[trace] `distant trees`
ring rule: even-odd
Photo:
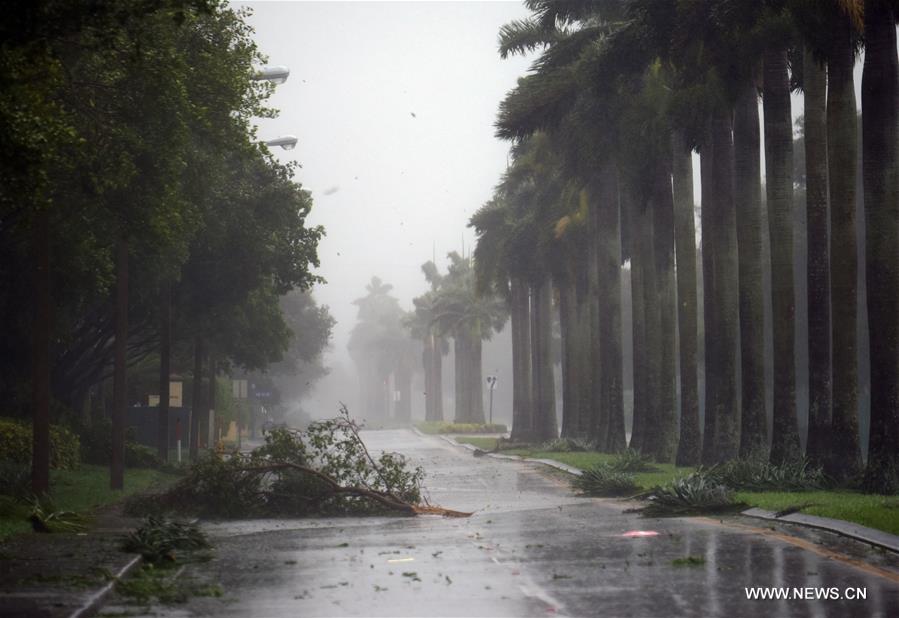
[[[563,330],[563,435],[588,437],[602,450],[616,451],[625,445],[620,399],[620,264],[630,262],[634,389],[631,446],[684,465],[762,454],[779,463],[801,456],[796,404],[792,122],[790,89],[804,88],[808,225],[811,381],[808,454],[835,478],[854,479],[860,470],[856,320],[856,127],[852,72],[856,50],[865,44],[862,108],[862,139],[872,380],[871,438],[865,484],[878,492],[897,488],[896,341],[895,273],[897,180],[897,100],[896,7],[890,1],[828,2],[814,8],[802,2],[744,3],[722,0],[691,3],[622,1],[601,3],[534,0],[527,3],[533,17],[508,24],[500,30],[500,55],[541,51],[532,68],[500,106],[496,134],[513,142],[514,160],[491,200],[471,220],[479,236],[474,262],[484,289],[508,291],[512,305],[516,392],[513,414],[513,435],[541,438],[533,420],[540,411],[541,315],[557,304]],[[695,251],[690,152],[698,151],[701,171],[705,416],[701,447],[699,433]],[[771,278],[774,357],[764,358],[762,281]],[[773,430],[769,435],[764,378],[766,365],[773,366]],[[761,200],[760,144],[765,145],[765,201]],[[762,259],[766,236],[770,245],[771,265]],[[759,94],[764,108],[764,125],[759,122]],[[674,374],[677,348],[681,373]]]

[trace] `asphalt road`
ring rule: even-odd
[[[204,523],[216,546],[216,557],[209,563],[189,566],[181,576],[221,586],[221,598],[195,597],[183,605],[140,609],[136,613],[157,616],[253,616],[276,617],[350,616],[752,616],[899,616],[899,562],[895,557],[825,533],[765,525],[748,519],[646,519],[625,511],[626,505],[615,501],[580,498],[571,493],[563,476],[538,465],[477,457],[436,437],[420,437],[408,430],[366,432],[363,436],[372,451],[391,450],[404,453],[427,470],[425,483],[432,503],[476,514],[467,519],[428,517],[333,518]],[[746,588],[787,587],[791,595],[843,595],[863,589],[866,599],[748,599]],[[137,609],[110,606],[103,613]],[[652,536],[627,535],[635,531],[658,533]]]

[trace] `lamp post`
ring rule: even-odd
[[[493,397],[494,390],[496,386],[497,380],[496,376],[491,375],[487,376],[486,380],[489,386],[490,393],[489,416],[489,422],[492,426]]]

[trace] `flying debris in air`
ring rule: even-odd
[[[413,118],[417,118],[417,116],[414,112],[410,112],[410,113]]]
[[[339,188],[338,186],[333,186],[323,191],[323,195],[327,196],[335,193],[338,192]]]

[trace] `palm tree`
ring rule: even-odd
[[[887,0],[864,0],[865,57],[862,84],[864,204],[867,230],[866,250],[867,300],[869,323],[871,374],[871,415],[869,449],[864,484],[869,491],[894,494],[899,488],[899,358],[899,256],[899,228],[895,225],[899,217],[899,65],[895,25],[899,14],[894,3]]]
[[[806,48],[803,61],[803,81],[805,102],[804,123],[808,264],[807,268],[808,310],[809,403],[806,454],[814,465],[824,465],[830,458],[829,446],[832,402],[830,316],[830,261],[828,227],[826,96],[827,75],[826,68],[817,61],[810,50]]]
[[[442,357],[449,351],[445,335],[439,331],[436,317],[438,292],[443,278],[433,262],[429,261],[421,266],[426,279],[431,284],[431,290],[413,300],[414,310],[405,320],[405,324],[415,339],[421,340],[423,344],[422,363],[425,382],[425,418],[429,421],[443,421]]]
[[[455,422],[466,423],[484,423],[483,403],[482,340],[490,338],[493,330],[501,330],[508,316],[505,301],[494,294],[481,295],[476,291],[475,278],[470,258],[466,258],[452,251],[448,256],[450,260],[448,271],[439,290],[435,305],[435,322],[442,331],[452,335],[454,342],[455,364],[456,371]]]
[[[832,409],[829,448],[832,458],[828,459],[828,473],[841,480],[855,476],[862,467],[858,431],[857,309],[856,185],[857,139],[856,101],[852,74],[855,61],[856,36],[850,16],[839,10],[833,10],[831,42],[828,55],[827,98],[827,159],[829,171],[830,218],[831,345],[838,353],[832,355]]]
[[[764,52],[763,67],[764,92],[763,96],[767,203],[769,215],[769,231],[771,247],[772,321],[774,346],[773,369],[774,374],[772,461],[779,463],[798,457],[800,450],[795,400],[794,325],[795,309],[793,274],[793,241],[792,218],[793,192],[792,165],[792,127],[789,80],[786,45],[771,44]]]

